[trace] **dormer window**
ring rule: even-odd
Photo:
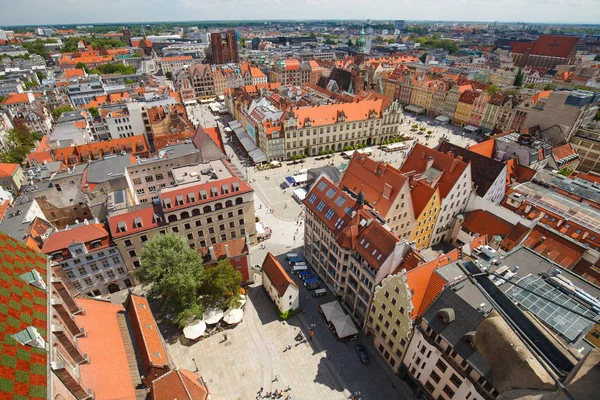
[[[443,308],[438,311],[437,316],[437,317],[441,319],[443,323],[447,325],[454,321],[455,317],[455,313],[453,309],[451,308]]]
[[[234,182],[233,181],[232,186],[234,192],[238,192],[240,189],[239,183],[238,182]]]
[[[188,201],[190,202],[194,202],[196,201],[196,197],[195,193],[189,193],[188,196]]]
[[[142,228],[142,218],[140,217],[138,217],[134,219],[134,227],[137,228]]]
[[[25,329],[11,336],[22,345],[25,345],[40,349],[45,349],[46,343],[35,327],[30,326]]]
[[[222,193],[224,194],[228,194],[229,192],[229,185],[225,184],[223,184],[222,187]]]
[[[91,248],[94,249],[102,246],[102,242],[99,240],[95,240],[97,241],[92,241],[90,245]],[[78,254],[80,254],[76,251],[81,249],[75,249],[76,253]]]
[[[168,209],[172,208],[171,198],[170,200],[170,198],[166,198],[165,200],[164,198],[163,204],[164,202],[164,207]]]
[[[21,279],[22,279],[29,284],[43,290],[46,290],[46,285],[42,277],[38,271],[34,269],[33,268],[30,272],[26,273],[20,275]]]
[[[122,221],[119,221],[117,227],[117,232],[126,232],[126,222]]]
[[[52,259],[54,260],[58,260],[62,259],[63,255],[62,252],[57,252],[52,254]]]
[[[177,196],[176,197],[176,204],[179,206],[184,204],[184,199],[183,195],[179,195]]]
[[[213,187],[209,190],[211,190],[211,197],[215,197],[219,195],[218,189],[215,187]]]
[[[199,195],[200,195],[200,199],[205,200],[207,199],[207,194],[206,190],[200,190]]]

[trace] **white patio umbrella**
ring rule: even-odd
[[[209,309],[204,313],[203,317],[203,321],[208,325],[212,325],[218,323],[223,317],[223,311],[219,309]]]
[[[240,294],[239,297],[240,301],[240,305],[239,307],[241,308],[245,305],[246,301],[246,296],[242,294]]]
[[[225,312],[223,317],[223,321],[228,324],[236,324],[242,321],[243,317],[243,310],[239,309],[232,309],[230,308]]]
[[[201,320],[194,320],[190,325],[186,326],[183,330],[184,335],[187,339],[194,340],[198,338],[203,335],[207,327],[205,322]]]

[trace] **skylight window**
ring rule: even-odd
[[[315,201],[317,197],[315,194],[311,194],[311,195],[308,200],[308,201],[310,204],[314,204]]]
[[[342,207],[346,200],[342,195],[339,195],[335,201],[335,203],[338,207]]]
[[[323,191],[327,186],[327,184],[323,181],[322,181],[318,184],[317,188],[318,190]]]
[[[336,192],[335,189],[331,188],[329,188],[326,194],[327,198],[332,199]]]

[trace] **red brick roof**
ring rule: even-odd
[[[41,251],[47,255],[66,248],[73,243],[83,243],[88,244],[92,242],[92,241],[101,240],[108,242],[108,233],[102,224],[91,224],[77,227],[53,233],[46,241]]]
[[[151,390],[150,394],[152,400],[207,400],[209,392],[204,382],[200,376],[186,370],[179,369],[175,369],[153,381],[151,385]]]
[[[105,301],[87,298],[75,298],[76,303],[82,308],[83,312],[75,316],[76,323],[83,328],[87,335],[77,338],[78,347],[82,354],[87,354],[92,362],[80,364],[81,381],[84,387],[93,389],[96,399],[135,399],[135,389],[128,364],[128,358],[118,322],[118,316],[123,310],[122,306]]]
[[[286,272],[279,262],[272,253],[269,252],[266,256],[263,262],[262,266],[262,270],[267,276],[279,294],[279,296],[283,296],[290,285],[297,286],[292,279]]]
[[[529,228],[524,225],[517,223],[513,230],[508,234],[502,242],[501,247],[509,252],[511,250],[519,244],[520,244],[525,237],[529,231]]]
[[[193,59],[192,56],[174,56],[172,57],[165,57],[160,60],[160,62],[165,62],[184,61],[190,61]]]
[[[47,292],[28,283],[19,276],[35,269],[41,275],[45,282],[49,285],[46,258],[41,254],[25,246],[23,242],[18,241],[4,233],[0,232],[0,311],[0,375],[0,399],[47,399],[47,352],[43,349],[38,349],[28,345],[21,345],[11,336],[31,326],[35,328],[45,341],[47,339],[47,310],[48,296]]]
[[[240,237],[223,242],[222,242],[199,249],[205,258],[204,262],[205,264],[215,262],[217,261],[249,254],[247,243],[245,237]],[[212,247],[214,252],[215,260],[210,258],[210,247]]]
[[[383,215],[386,216],[389,210],[403,186],[407,182],[407,178],[397,169],[385,162],[380,162],[356,152],[343,175],[342,179],[340,183],[340,187],[346,187],[355,193],[357,193],[362,190],[367,201],[371,204]]]
[[[83,69],[79,68],[76,68],[72,69],[67,69],[64,71],[65,73],[66,78],[79,77],[85,77],[85,72]]]

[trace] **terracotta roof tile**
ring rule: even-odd
[[[29,98],[27,93],[20,93],[22,94],[14,93],[9,93],[6,97],[0,104],[7,105],[23,103],[30,103]]]
[[[541,255],[568,269],[570,269],[574,267],[585,251],[585,247],[565,238],[553,231],[538,224],[532,230],[526,239],[524,245]]]
[[[430,204],[432,197],[436,192],[437,188],[429,186],[429,185],[419,180],[411,190],[411,197],[413,205],[413,208],[415,219],[419,218],[422,212],[428,204]]]
[[[160,60],[160,62],[165,62],[184,61],[190,61],[193,59],[192,56],[174,56],[172,57],[165,57]]]
[[[13,175],[17,170],[19,166],[19,164],[5,163],[0,163],[0,177],[12,177]]]
[[[85,72],[83,69],[79,68],[74,68],[76,69],[68,69],[64,70],[66,78],[79,77],[85,77]]]
[[[489,241],[493,237],[491,236],[498,235],[505,239],[515,226],[490,212],[483,210],[473,210],[465,214],[465,219],[461,227],[472,234],[478,233],[482,236],[487,235]]]
[[[563,160],[569,157],[578,155],[577,151],[574,149],[570,143],[567,143],[567,144],[553,148],[552,151],[552,155],[555,161],[558,161]]]
[[[267,276],[279,294],[279,296],[283,296],[290,284],[297,287],[293,280],[286,272],[279,262],[272,253],[268,252],[263,262],[262,266],[262,270]]]
[[[313,107],[303,107],[295,109],[294,112],[298,119],[298,128],[302,128],[307,127],[306,121],[310,119],[311,126],[317,126],[330,125],[336,123],[340,117],[342,112],[345,114],[346,122],[369,120],[371,114],[374,113],[376,117],[380,117],[383,110],[383,99],[377,100],[365,100],[353,103],[335,104],[325,105]]]
[[[208,389],[200,376],[186,370],[176,369],[154,380],[151,385],[151,389],[150,396],[151,400],[206,400],[209,394]]]
[[[552,57],[558,57],[565,58],[574,53],[579,42],[579,37],[575,36],[547,35],[540,35],[531,49],[530,55],[538,55]]]
[[[107,239],[109,235],[103,224],[89,224],[53,233],[45,242],[41,251],[45,254],[50,254],[66,248],[73,243],[83,243],[88,244],[94,241]]]
[[[115,215],[108,217],[109,228],[110,226],[111,237],[118,238],[145,231],[166,224],[161,205],[152,203],[142,208],[120,214]],[[134,221],[139,218],[141,219],[141,226],[135,226]],[[119,228],[120,224],[124,224],[126,231],[120,231]]]
[[[357,194],[362,189],[366,200],[378,210],[382,215],[386,216],[389,210],[403,186],[407,183],[408,179],[397,169],[388,163],[380,162],[356,152],[343,175],[342,179],[340,183],[340,187],[346,187]]]

